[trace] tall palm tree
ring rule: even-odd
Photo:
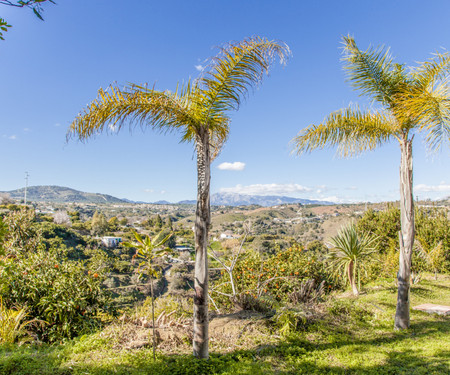
[[[208,233],[210,222],[210,164],[219,152],[228,135],[230,119],[227,113],[232,110],[236,110],[251,89],[260,83],[274,61],[279,57],[280,63],[284,63],[291,52],[284,43],[253,36],[240,42],[228,44],[221,48],[219,54],[214,57],[199,78],[182,86],[174,92],[150,89],[145,86],[131,85],[123,89],[111,85],[107,91],[100,89],[97,98],[78,116],[70,126],[68,137],[75,135],[82,141],[99,132],[113,128],[118,131],[124,124],[148,126],[161,131],[180,131],[183,141],[195,143],[197,155],[197,201],[195,227],[195,279],[193,352],[195,356],[208,359],[208,274],[207,255]]]
[[[359,292],[356,280],[356,275],[359,274],[359,268],[364,265],[363,261],[372,256],[376,249],[378,239],[366,233],[359,234],[354,223],[351,223],[341,228],[338,234],[330,239],[330,245],[332,246],[327,256],[331,264],[331,266],[335,271],[340,272],[347,276],[350,285],[354,296],[358,296]]]
[[[394,139],[399,142],[401,154],[400,171],[400,192],[401,230],[399,234],[400,250],[400,262],[398,276],[398,293],[395,320],[395,329],[407,329],[410,323],[409,312],[409,300],[411,257],[414,240],[414,212],[412,188],[413,175],[412,152],[412,143],[415,131],[425,132],[426,142],[430,150],[438,150],[443,141],[450,139],[450,94],[449,87],[450,55],[436,53],[434,57],[414,68],[407,68],[403,65],[394,63],[389,51],[383,48],[360,50],[352,37],[343,37],[343,59],[348,78],[353,87],[380,105],[379,110],[362,110],[356,106],[351,107],[332,113],[320,125],[311,125],[302,130],[293,140],[296,151],[300,153],[329,145],[336,146],[341,156],[351,156],[367,150],[371,150]]]

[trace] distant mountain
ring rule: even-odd
[[[240,206],[250,205],[271,206],[293,203],[329,205],[335,204],[333,202],[313,200],[304,199],[281,196],[270,196],[248,195],[233,193],[216,193],[211,196],[211,205]],[[183,201],[177,203],[181,204],[196,204],[195,200],[191,201]]]
[[[104,203],[131,203],[140,204],[145,202],[117,198],[110,195],[97,193],[87,193],[66,187],[54,186],[32,186],[27,188],[27,199],[31,201],[69,203],[93,203],[97,204]],[[303,199],[281,196],[269,196],[247,195],[232,193],[216,193],[211,196],[211,205],[240,206],[254,205],[267,206],[265,207],[292,203],[311,204],[330,205],[335,203],[331,202]],[[5,192],[9,194],[12,199],[20,200],[24,198],[24,188]],[[184,200],[175,204],[196,204],[196,200]],[[164,205],[173,203],[163,200],[152,203]]]
[[[27,200],[32,201],[54,202],[67,203],[71,202],[78,203],[125,203],[125,201],[115,197],[106,194],[94,193],[88,193],[65,187],[55,186],[31,186],[27,188]],[[6,192],[14,199],[24,199],[24,188]]]
[[[180,201],[176,204],[183,204],[194,205],[198,202],[195,200],[182,200],[184,201]]]
[[[154,204],[161,205],[165,205],[172,204],[172,203],[165,200],[162,200],[158,201],[152,203]]]

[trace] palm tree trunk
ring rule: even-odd
[[[396,312],[394,325],[395,329],[405,329],[409,328],[410,322],[410,303],[409,299],[412,252],[415,232],[414,227],[414,206],[412,189],[413,177],[412,150],[412,139],[408,140],[406,134],[400,142],[401,150],[400,183],[400,203],[401,225],[401,230],[399,234],[400,249],[398,279],[398,291]]]
[[[206,359],[209,357],[208,348],[208,286],[208,265],[207,256],[208,234],[210,222],[210,153],[209,134],[207,128],[202,128],[197,136],[197,165],[198,181],[197,202],[195,228],[195,266],[194,287],[195,291],[194,302],[194,321],[193,344],[193,353],[195,357]]]
[[[152,326],[153,346],[153,360],[156,361],[156,340],[155,321],[155,302],[154,297],[153,278],[153,274],[152,276],[153,269],[150,261],[150,283],[151,291],[152,311]]]

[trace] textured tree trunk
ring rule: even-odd
[[[152,326],[153,346],[153,360],[156,361],[156,345],[155,316],[155,304],[154,295],[153,278],[152,271],[153,273],[153,268],[150,261],[150,284],[151,290],[152,310]]]
[[[206,359],[209,357],[208,348],[208,342],[209,338],[208,331],[208,265],[207,256],[208,234],[210,222],[210,153],[209,134],[207,129],[202,129],[198,135],[197,140],[197,161],[198,183],[196,215],[195,228],[195,266],[194,287],[195,291],[194,302],[194,321],[193,344],[193,353],[195,357]]]
[[[349,265],[348,266],[348,274],[349,282],[351,286],[354,297],[359,295],[359,292],[356,283],[355,270],[355,266],[353,261],[350,261]]]
[[[394,325],[395,329],[405,329],[409,328],[410,322],[410,304],[409,297],[411,269],[411,259],[415,232],[414,225],[414,207],[412,187],[413,179],[412,150],[412,139],[408,140],[406,135],[400,142],[401,152],[400,181],[400,200],[401,230],[399,233],[400,251],[399,260],[397,305]]]

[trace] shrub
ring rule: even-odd
[[[43,341],[54,341],[65,337],[70,338],[97,324],[95,317],[98,310],[107,308],[108,300],[101,286],[104,276],[100,270],[87,270],[84,263],[65,259],[54,251],[50,252],[41,249],[37,251],[24,256],[6,260],[0,270],[0,292],[6,304],[10,306],[15,305],[26,306],[29,316],[45,322],[45,326],[37,326],[33,329]]]
[[[295,292],[299,291],[306,280],[312,279],[317,286],[321,284],[323,289],[328,292],[337,286],[337,282],[330,273],[327,272],[326,266],[323,262],[319,262],[314,254],[308,252],[304,252],[300,246],[293,246],[285,250],[281,250],[268,258],[263,260],[259,254],[253,251],[247,251],[242,258],[237,261],[233,274],[236,287],[238,294],[249,294],[255,298],[261,298],[261,296],[269,296],[277,301],[290,301],[290,295]],[[213,291],[216,290],[220,293],[214,295],[215,300],[224,307],[233,308],[233,302],[229,297],[225,296],[221,293],[231,294],[231,287],[227,273],[223,272],[221,277],[216,282]]]

